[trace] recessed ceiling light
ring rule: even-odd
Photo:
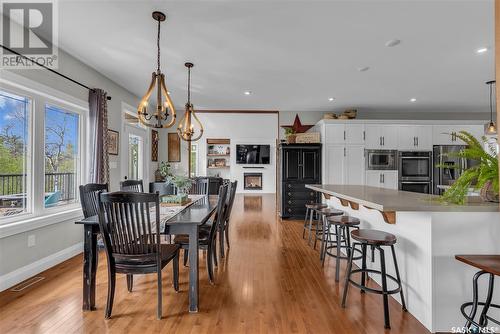
[[[327,99],[330,101],[334,101],[334,99],[335,98],[331,97]]]
[[[393,47],[399,45],[401,42],[401,40],[397,39],[392,39],[388,41],[385,44],[386,47]]]
[[[244,94],[246,95],[250,95],[253,93],[250,91],[245,91]]]
[[[358,70],[360,72],[364,72],[369,70],[370,68],[369,66],[365,66],[363,67],[359,67]]]
[[[418,100],[416,98],[412,98],[411,97],[410,102],[415,102]]]
[[[488,48],[487,47],[483,47],[478,49],[477,48],[476,53],[480,54],[483,53],[484,53],[488,51]]]

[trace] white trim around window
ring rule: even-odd
[[[87,150],[86,144],[87,132],[88,102],[84,101],[39,83],[5,70],[0,70],[0,89],[21,96],[29,97],[31,104],[31,110],[29,114],[28,149],[26,157],[27,163],[27,174],[26,191],[28,195],[27,212],[7,218],[0,219],[0,238],[38,228],[63,221],[72,218],[77,218],[81,216],[81,208],[78,202],[78,193],[77,189],[79,185],[85,183],[85,165]],[[47,105],[54,106],[78,115],[78,155],[76,164],[77,168],[77,178],[75,184],[77,201],[70,204],[48,208],[44,208],[44,174],[45,158],[44,154],[45,146],[45,109]]]

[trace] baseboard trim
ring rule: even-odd
[[[67,260],[83,251],[83,241],[74,245],[27,265],[6,274],[0,276],[0,292],[18,284],[23,281],[58,264]]]

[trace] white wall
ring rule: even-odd
[[[207,162],[206,155],[207,143],[207,138],[229,138],[231,143],[230,150],[231,148],[229,179],[238,181],[238,187],[237,192],[242,193],[275,193],[276,189],[276,140],[278,137],[278,114],[254,114],[232,113],[199,113],[198,116],[204,127],[204,134],[198,142],[199,154],[198,170],[200,175],[206,175],[206,168]],[[264,167],[261,169],[246,169],[241,165],[236,164],[236,144],[265,144],[271,146],[271,160],[269,165],[245,165]],[[243,190],[243,172],[262,172],[263,176],[263,190]]]

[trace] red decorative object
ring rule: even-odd
[[[280,127],[285,128],[289,128],[293,129],[295,133],[303,133],[305,132],[314,126],[315,125],[304,125],[302,124],[298,115],[297,113],[293,124],[294,125],[285,125]]]

